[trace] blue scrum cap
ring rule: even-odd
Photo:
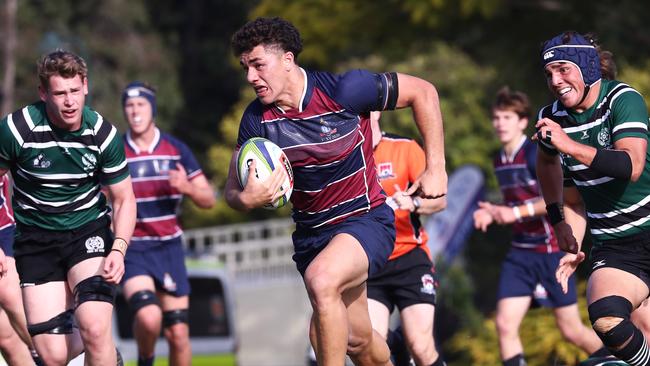
[[[574,32],[565,32],[543,43],[541,54],[543,68],[551,63],[558,62],[568,62],[573,64],[580,70],[583,80],[588,87],[601,79],[600,63],[600,59],[597,51],[593,44],[583,36]]]
[[[124,106],[127,100],[127,99],[135,97],[142,97],[147,99],[151,105],[152,109],[152,116],[156,117],[156,94],[154,89],[146,83],[138,81],[135,81],[128,84],[125,88],[122,94],[122,105]]]

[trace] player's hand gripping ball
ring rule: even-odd
[[[247,183],[249,172],[249,167],[254,159],[256,163],[255,173],[258,178],[263,181],[267,179],[275,169],[282,169],[286,172],[285,179],[280,189],[280,191],[285,193],[272,203],[262,206],[267,209],[275,209],[284,206],[289,200],[293,189],[294,179],[290,162],[281,148],[269,140],[259,137],[255,137],[246,141],[240,148],[237,158],[237,173],[240,185],[243,189]]]

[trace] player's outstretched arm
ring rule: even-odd
[[[445,167],[443,123],[437,91],[433,85],[427,81],[410,75],[398,74],[399,95],[397,102],[397,108],[411,107],[416,124],[423,138],[426,161],[425,170],[409,189],[407,193],[411,196],[414,192],[425,198],[436,198],[445,195],[447,191],[447,175]]]

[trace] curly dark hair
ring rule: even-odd
[[[238,30],[233,36],[231,42],[233,52],[235,56],[239,56],[243,53],[248,52],[259,45],[280,47],[284,52],[289,51],[293,53],[296,60],[302,49],[302,41],[298,30],[293,24],[279,17],[267,18],[261,17],[247,23]]]

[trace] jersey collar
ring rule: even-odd
[[[155,148],[158,144],[160,140],[160,131],[156,126],[154,132],[154,137],[151,143],[147,149],[146,152],[150,154],[153,153],[153,152]],[[126,134],[126,140],[129,146],[133,149],[136,154],[140,154],[141,152],[137,145],[133,140],[131,136],[130,129]]]

